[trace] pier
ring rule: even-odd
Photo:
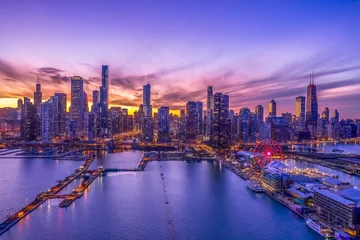
[[[18,222],[23,218],[34,210],[41,205],[48,199],[56,198],[57,196],[56,194],[67,186],[74,180],[86,172],[88,168],[92,162],[94,158],[90,156],[84,163],[80,168],[75,170],[75,171],[72,175],[68,176],[63,180],[59,182],[56,186],[50,188],[48,191],[40,193],[31,203],[27,205],[19,211],[14,214],[6,219],[5,221],[0,224],[0,235],[4,233]],[[61,197],[61,195],[57,197]],[[100,171],[102,170],[97,170]]]

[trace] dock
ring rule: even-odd
[[[86,172],[92,162],[94,158],[90,156],[79,169],[76,169],[74,173],[58,183],[58,184],[50,188],[48,191],[40,193],[31,203],[27,205],[19,211],[14,214],[6,219],[5,221],[0,224],[0,235],[4,233],[27,215],[30,213],[49,199],[56,198],[56,194],[67,186],[73,181],[81,175]]]

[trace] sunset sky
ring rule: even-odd
[[[131,1],[69,1],[16,1],[4,0],[0,4],[0,107],[14,107],[18,98],[28,97],[33,98],[37,75],[42,83],[44,101],[56,92],[66,92],[70,101],[70,77],[76,74],[85,78],[86,93],[91,101],[92,91],[99,88],[102,64],[110,65],[110,104],[124,106],[132,110],[142,102],[142,87],[149,78],[152,88],[152,104],[154,108],[169,106],[173,109],[182,109],[189,100],[206,102],[206,86],[213,85],[215,92],[222,92],[230,95],[230,106],[237,113],[242,106],[252,108],[261,103],[267,112],[268,102],[273,98],[278,104],[278,114],[285,111],[295,112],[295,96],[306,95],[306,88],[309,82],[309,74],[314,71],[318,94],[320,113],[327,105],[331,112],[338,108],[341,118],[360,117],[359,105],[360,101],[360,1],[342,0],[282,0],[256,1],[252,0],[220,1],[159,1],[155,0]]]

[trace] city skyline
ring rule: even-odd
[[[152,86],[152,103],[154,111],[163,106],[169,106],[171,111],[184,108],[187,101],[200,101],[206,104],[206,88],[211,85],[218,91],[230,96],[230,108],[237,112],[244,107],[254,108],[262,104],[266,113],[270,99],[276,100],[278,113],[287,112],[295,113],[295,97],[306,96],[306,88],[309,82],[308,74],[314,70],[320,111],[326,107],[339,110],[341,118],[359,117],[356,104],[360,99],[358,92],[360,88],[360,60],[357,54],[359,37],[359,17],[355,12],[360,3],[351,1],[326,1],[326,11],[322,11],[325,4],[321,1],[314,3],[308,2],[300,5],[298,1],[283,1],[277,6],[265,1],[259,6],[249,3],[229,3],[219,6],[215,3],[208,4],[203,15],[195,14],[205,6],[192,3],[181,5],[155,4],[142,14],[152,18],[151,27],[146,24],[148,18],[142,17],[135,11],[137,3],[130,4],[109,2],[106,8],[95,3],[88,4],[89,9],[96,9],[99,15],[108,14],[103,18],[87,14],[87,9],[81,9],[81,0],[70,9],[64,3],[42,6],[39,2],[29,6],[25,3],[17,5],[19,15],[27,16],[19,20],[16,15],[10,15],[10,11],[2,12],[0,30],[7,32],[0,47],[0,82],[3,87],[0,93],[0,107],[16,107],[18,98],[28,97],[32,99],[38,76],[42,87],[44,101],[56,92],[62,92],[70,96],[70,77],[78,75],[84,78],[84,89],[91,103],[92,91],[101,87],[101,65],[109,65],[111,69],[109,76],[109,106],[124,106],[131,114],[142,101],[142,86],[149,81]],[[169,17],[180,10],[188,12],[187,19],[182,16],[175,20]],[[22,42],[19,34],[29,35],[30,40]],[[57,20],[56,14],[71,16],[63,20]],[[5,3],[6,9],[11,10],[16,4]],[[124,17],[116,13],[119,8],[123,9]],[[46,12],[57,12],[50,17]],[[278,15],[285,9],[288,13]],[[89,24],[83,26],[85,19]],[[335,27],[327,30],[330,25]]]

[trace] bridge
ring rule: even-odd
[[[136,168],[132,169],[128,169],[114,168],[108,168],[103,171],[105,172],[133,172],[144,171],[144,170]]]

